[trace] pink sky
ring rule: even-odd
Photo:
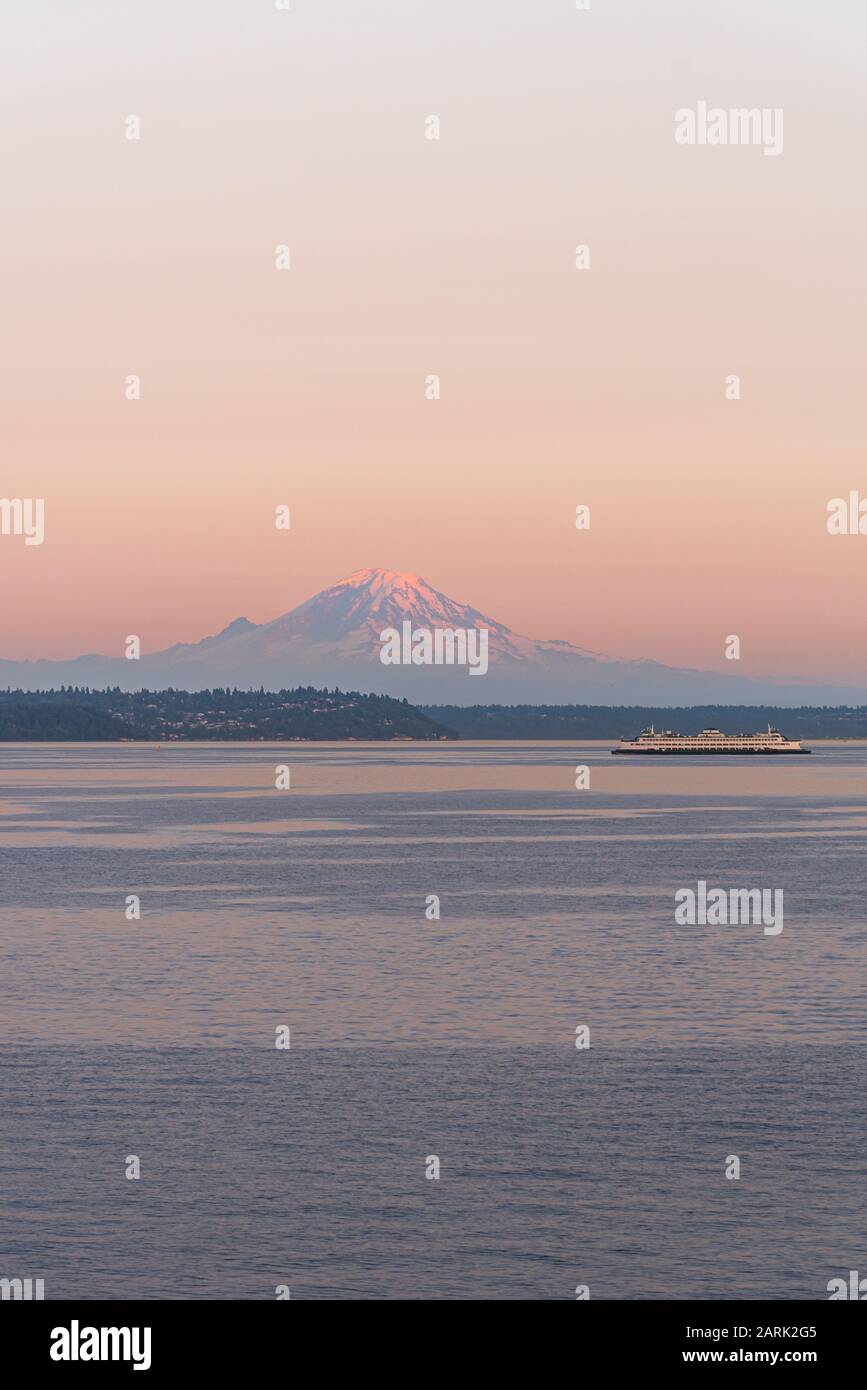
[[[419,572],[437,588],[534,637],[559,637],[602,652],[721,669],[726,634],[742,637],[741,673],[848,679],[867,677],[863,608],[867,537],[828,536],[827,500],[867,486],[863,239],[867,134],[860,55],[852,31],[867,25],[847,4],[780,0],[719,6],[637,0],[576,13],[567,0],[380,5],[294,0],[291,11],[233,4],[106,3],[20,11],[8,24],[0,89],[5,141],[0,386],[0,496],[46,498],[46,542],[39,548],[0,536],[0,658],[120,651],[129,632],[149,651],[218,630],[238,614],[268,620],[351,571],[372,565]],[[700,101],[785,109],[785,149],[776,159],[755,148],[678,148],[673,137],[675,109]],[[126,374],[141,375],[142,401],[123,400]],[[292,506],[292,531],[274,530],[274,507]],[[274,270],[274,246],[291,245],[292,270]],[[591,270],[573,270],[575,244],[590,244]],[[591,506],[590,532],[573,528],[576,503]],[[427,374],[440,374],[442,400],[424,400]],[[741,375],[742,400],[724,399],[727,374]],[[123,138],[128,113],[142,119],[141,141]],[[428,114],[442,120],[439,142],[423,139]]]

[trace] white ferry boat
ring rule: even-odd
[[[610,751],[614,754],[687,754],[736,755],[809,754],[811,750],[803,747],[799,741],[791,741],[769,724],[767,733],[727,735],[714,728],[707,728],[697,735],[680,734],[667,730],[657,732],[652,724],[635,739],[621,739],[617,747]]]

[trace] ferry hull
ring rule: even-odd
[[[663,757],[688,757],[692,756],[709,757],[752,757],[809,755],[812,750],[804,748],[730,749],[662,749],[631,747],[611,749],[612,755],[629,755]]]

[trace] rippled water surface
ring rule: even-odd
[[[273,1298],[277,1284],[290,1284],[293,1297],[568,1298],[585,1282],[595,1298],[825,1297],[828,1278],[867,1265],[864,1200],[867,913],[867,744],[817,745],[811,758],[738,761],[610,759],[608,744],[258,745],[7,746],[0,748],[0,1275],[45,1278],[48,1297]],[[768,937],[759,925],[687,927],[674,923],[674,893],[703,879],[711,886],[784,890],[784,931]],[[291,767],[291,790],[274,789],[276,765]],[[576,1025],[590,1026],[591,1050],[575,1049]],[[141,1156],[141,1180],[123,1176],[129,1154]],[[575,790],[575,766],[590,766],[590,789]],[[440,1181],[425,1180],[425,1158],[440,1158]],[[741,1158],[740,1180],[725,1179],[727,1155]],[[274,1048],[278,1026],[291,1028],[291,1049]],[[440,920],[425,917],[430,894],[440,897]],[[141,920],[127,920],[129,896],[140,898]]]

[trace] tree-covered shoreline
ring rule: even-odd
[[[696,733],[710,725],[726,733],[759,732],[771,723],[793,739],[867,739],[867,707],[694,706],[679,708],[640,706],[536,705],[417,706],[390,696],[303,687],[274,691],[219,688],[190,692],[176,689],[129,691],[72,686],[36,692],[10,689],[0,691],[0,742],[121,741],[287,740],[310,741],[414,739],[539,740],[620,739],[651,725],[684,733]]]
[[[118,688],[95,690],[85,687],[62,687],[56,691],[0,690],[0,741],[233,740],[301,740],[305,741],[410,739],[435,740],[453,736],[436,721],[420,713],[406,701],[386,696],[301,687],[279,691],[224,689],[220,688],[191,692],[175,690],[124,692]]]
[[[561,705],[479,705],[464,707],[449,705],[419,705],[421,711],[466,739],[617,739],[636,735],[649,725],[686,734],[698,733],[707,726],[732,734],[762,732],[770,723],[792,739],[867,739],[867,706],[805,707],[707,705],[681,707]]]

